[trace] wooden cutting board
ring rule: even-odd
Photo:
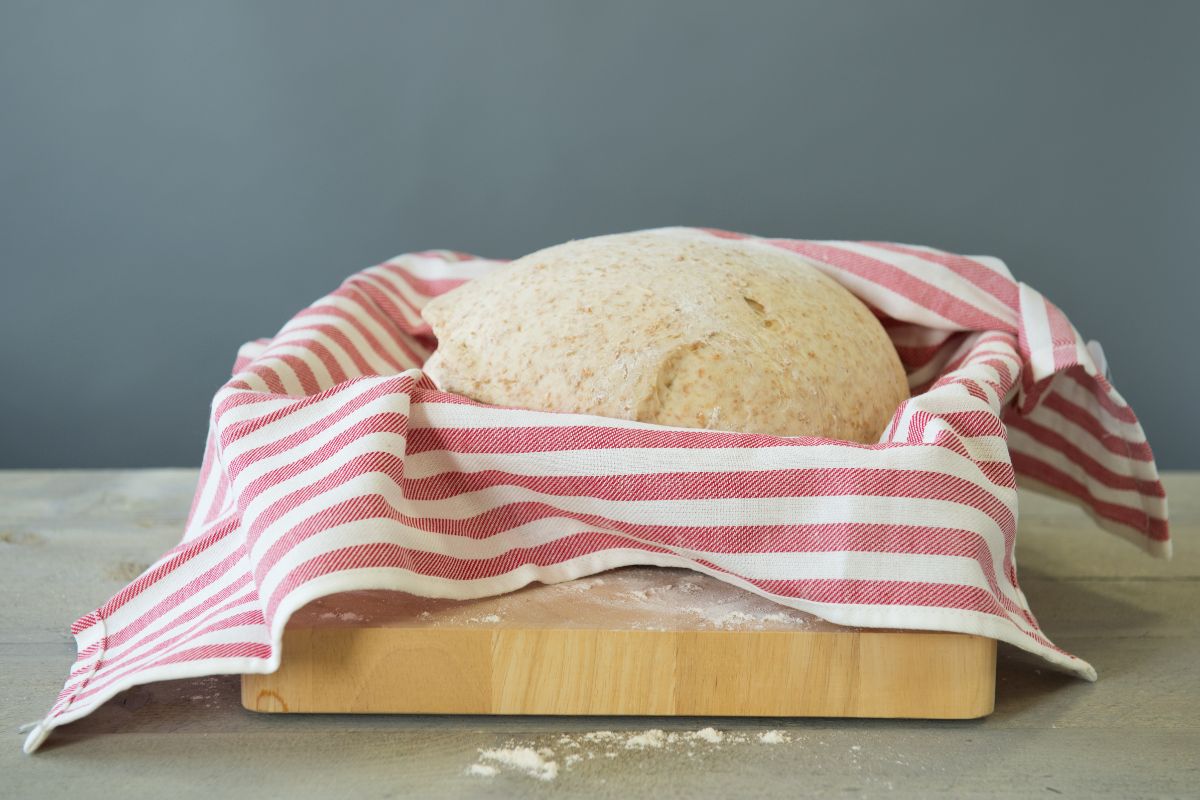
[[[296,612],[284,633],[282,666],[275,674],[242,676],[242,700],[246,709],[267,712],[760,716],[974,718],[990,714],[994,704],[996,641],[966,634],[842,628],[689,570],[631,567],[556,585],[535,584],[508,595],[471,601],[438,600],[385,591],[351,592],[323,598]]]

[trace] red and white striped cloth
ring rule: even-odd
[[[1017,526],[1016,475],[1079,500],[1100,524],[1156,555],[1169,556],[1166,498],[1137,417],[1105,377],[1098,346],[1089,347],[1060,310],[995,260],[891,243],[762,239],[706,230],[713,237],[748,239],[813,263],[867,302],[884,322],[902,356],[913,390],[876,445],[659,426],[598,417],[484,406],[437,390],[419,369],[437,344],[419,312],[424,302],[503,263],[442,250],[405,255],[349,277],[338,290],[298,313],[275,336],[242,346],[230,381],[215,395],[201,474],[183,540],[107,603],[74,623],[79,658],[54,706],[25,742],[32,752],[55,726],[80,718],[123,689],[152,681],[226,673],[266,673],[278,668],[282,631],[293,611],[321,596],[349,590],[390,589],[435,597],[470,598],[509,592],[534,581],[558,582],[633,563],[693,568],[781,603],[843,625],[957,631],[1005,640],[1089,680],[1095,670],[1045,638],[1018,587],[1013,549]]]

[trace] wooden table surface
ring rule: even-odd
[[[1156,561],[1094,527],[1078,508],[1042,496],[1023,494],[1018,552],[1021,583],[1044,628],[1058,644],[1095,664],[1101,678],[1094,685],[1069,677],[1006,645],[1001,645],[995,714],[980,721],[955,722],[885,720],[259,715],[241,709],[236,675],[156,684],[128,690],[85,719],[56,730],[39,754],[22,756],[17,727],[40,717],[52,703],[75,657],[68,625],[119,589],[180,537],[197,472],[176,469],[128,471],[0,471],[0,664],[0,722],[10,733],[9,745],[0,750],[0,796],[19,798],[48,796],[289,797],[787,797],[810,796],[1198,797],[1200,789],[1200,472],[1167,475],[1177,556],[1171,562]],[[483,748],[557,748],[558,777],[547,781],[504,767],[491,777],[470,773]],[[642,748],[625,746],[629,735],[652,729],[676,733],[676,744]],[[711,725],[726,735],[720,744],[687,734]],[[773,729],[786,741],[767,745],[758,736]],[[606,744],[584,734],[603,730],[618,734]]]

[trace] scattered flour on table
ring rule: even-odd
[[[720,744],[724,739],[724,734],[711,727],[707,727],[696,732],[695,737],[713,744]]]
[[[328,620],[337,619],[344,622],[359,622],[364,620],[364,617],[354,612],[324,612],[319,615],[320,620]]]
[[[485,764],[478,763],[471,765],[468,771],[471,775],[482,777],[494,777],[499,771],[496,767]]]
[[[724,745],[764,744],[769,745],[782,744],[794,741],[789,734],[781,730],[754,732],[721,731],[710,726],[694,731],[665,731],[657,728],[640,731],[617,732],[606,729],[575,734],[560,734],[554,740],[554,748],[541,746],[535,741],[506,741],[502,747],[481,750],[478,761],[467,769],[468,775],[491,778],[507,770],[545,781],[555,780],[561,771],[570,770],[582,763],[596,758],[617,759],[624,753],[651,750],[673,752],[693,758],[718,749]]]
[[[632,749],[661,748],[666,742],[667,738],[663,731],[659,729],[651,729],[639,734],[629,737],[625,742],[625,748]]]
[[[553,759],[554,752],[548,748],[535,749],[528,746],[516,746],[518,747],[486,749],[480,751],[480,762],[493,762],[497,765],[478,763],[471,766],[470,774],[489,777],[499,773],[499,767],[509,768],[526,774],[543,781],[551,781],[557,777],[559,767],[557,761]]]
[[[496,614],[489,614],[478,617],[474,617],[467,620],[468,623],[473,623],[496,624],[501,622],[501,617]]]

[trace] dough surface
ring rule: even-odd
[[[572,241],[533,253],[431,301],[422,312],[438,338],[438,348],[424,368],[439,388],[490,404],[550,411],[578,412],[661,424],[791,436],[804,434],[873,444],[909,391],[902,365],[882,325],[858,298],[797,255],[762,243],[718,238],[685,229],[658,229]]]

